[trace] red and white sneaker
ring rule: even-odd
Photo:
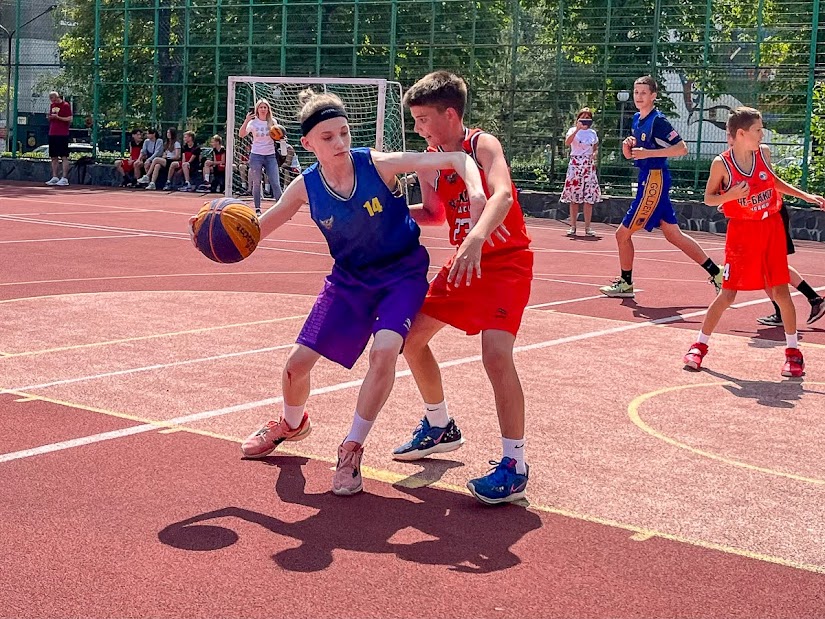
[[[362,446],[352,441],[349,441],[339,446],[338,451],[338,459],[335,472],[333,477],[332,486],[333,493],[339,496],[347,496],[356,494],[362,491],[363,487],[360,466],[364,450]]]
[[[307,437],[311,431],[311,424],[307,413],[305,412],[299,426],[294,429],[290,428],[283,418],[269,421],[266,425],[248,437],[241,445],[241,451],[246,458],[258,458],[263,457],[271,453],[284,441],[298,441]]]
[[[795,348],[786,348],[785,353],[786,361],[782,369],[781,375],[784,377],[800,377],[804,375],[804,361],[803,356],[800,350]]]
[[[704,356],[708,353],[708,345],[696,342],[689,350],[688,353],[684,356],[683,361],[686,367],[695,370],[700,370]]]

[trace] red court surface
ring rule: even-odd
[[[462,450],[410,464],[391,460],[391,448],[406,440],[422,413],[420,396],[402,358],[393,392],[368,440],[364,461],[365,493],[347,499],[331,495],[330,484],[337,446],[348,430],[366,359],[350,372],[323,360],[316,366],[309,405],[313,434],[259,462],[241,460],[238,442],[281,409],[279,372],[331,264],[323,239],[305,211],[265,241],[250,258],[234,266],[211,263],[191,247],[185,223],[204,201],[202,195],[0,185],[0,484],[1,617],[624,617],[822,617],[825,613],[825,419],[825,320],[807,327],[808,304],[796,295],[808,374],[801,380],[782,379],[783,331],[755,324],[771,307],[761,293],[741,294],[714,336],[703,372],[687,372],[680,363],[714,294],[705,273],[657,234],[636,234],[635,300],[607,299],[597,289],[619,272],[612,227],[597,226],[597,239],[568,239],[562,221],[528,221],[536,255],[536,278],[515,353],[528,404],[529,503],[486,509],[465,491],[466,479],[484,474],[500,450],[493,398],[480,358],[480,339],[445,330],[433,340],[451,410],[468,440]],[[825,290],[825,245],[801,241],[791,261],[816,289]],[[423,229],[434,266],[451,255],[445,229]],[[696,233],[711,257],[722,260],[723,237]]]

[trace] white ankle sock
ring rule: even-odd
[[[517,464],[516,467],[518,473],[522,475],[526,473],[526,464],[524,451],[525,443],[525,439],[509,439],[502,437],[503,457],[509,457],[515,460]]]
[[[425,416],[432,427],[445,428],[449,422],[448,408],[447,407],[446,400],[439,403],[433,404],[425,403]]]
[[[704,344],[708,344],[710,336],[711,335],[707,335],[700,330],[698,337],[698,343]]]
[[[788,348],[794,348],[794,349],[798,348],[798,332],[791,334],[786,334],[786,342]]]
[[[301,405],[291,406],[284,403],[284,412],[283,417],[289,427],[294,430],[299,426],[303,418],[306,405],[305,403]]]
[[[366,438],[370,431],[375,421],[369,421],[362,418],[356,410],[354,416],[350,432],[344,440],[344,442],[353,441],[363,446]]]

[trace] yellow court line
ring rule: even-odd
[[[707,541],[670,534],[657,530],[581,513],[562,508],[530,503],[529,508],[537,511],[627,531],[633,534],[630,538],[636,541],[643,541],[657,537],[666,540],[755,560],[820,574],[825,574],[825,566],[788,560],[783,558]],[[154,425],[174,431],[179,431],[240,444],[242,438],[166,423],[117,412],[20,392],[14,392],[20,395],[69,407],[108,415]],[[466,488],[437,480],[429,484],[419,479],[410,483],[411,476],[366,466],[361,469],[364,477],[375,481],[409,487],[417,487],[423,485],[464,495],[470,494]],[[277,453],[335,464],[337,459],[302,452],[291,448],[283,443]]]
[[[238,323],[171,332],[111,340],[46,349],[5,354],[3,358],[12,357],[21,357],[103,346],[161,338],[207,332],[217,330],[282,322],[306,318],[306,314],[297,315],[242,323]]]
[[[755,465],[700,449],[674,439],[653,428],[642,419],[639,413],[639,409],[643,403],[655,397],[668,393],[694,388],[736,386],[736,382],[724,381],[673,386],[649,392],[634,399],[628,407],[628,414],[632,422],[643,431],[664,442],[697,455],[749,470],[786,478],[806,483],[818,485],[825,485],[825,480],[821,479],[808,477]],[[805,385],[825,385],[821,382],[806,382]]]

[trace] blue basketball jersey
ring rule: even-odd
[[[376,169],[369,148],[355,148],[350,151],[355,173],[355,181],[351,195],[347,197],[340,196],[327,186],[317,162],[302,172],[309,201],[311,216],[326,239],[330,252],[337,266],[351,273],[357,273],[366,269],[384,267],[419,247],[420,228],[410,215],[406,199],[400,188],[395,192],[390,190]]]
[[[666,148],[682,141],[681,137],[664,115],[659,110],[654,108],[645,118],[640,118],[639,111],[634,115],[632,123],[632,131],[637,147],[653,150]],[[664,169],[668,167],[667,157],[654,157],[634,161],[635,166],[643,170]]]

